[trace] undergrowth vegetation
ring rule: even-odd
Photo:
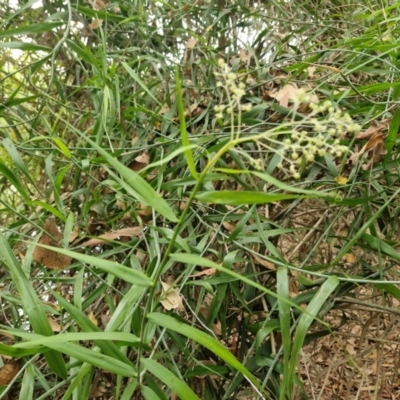
[[[400,291],[398,240],[399,196],[398,133],[400,125],[399,2],[315,1],[130,1],[47,2],[33,1],[0,4],[0,199],[1,333],[0,397],[12,399],[279,399],[396,399],[400,392],[396,358]]]

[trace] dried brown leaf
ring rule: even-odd
[[[239,53],[239,57],[242,63],[249,65],[252,57],[252,55],[248,50],[242,49],[241,49]]]
[[[307,68],[308,74],[308,78],[311,79],[315,79],[316,77],[317,76],[313,73],[316,71],[316,67],[314,66],[310,66]]]
[[[186,64],[188,60],[188,52],[193,49],[196,46],[197,42],[197,41],[194,37],[190,38],[186,44],[185,49],[184,55],[182,60],[182,64]]]
[[[16,360],[14,361],[10,361],[3,366],[0,370],[0,386],[5,386],[9,384],[14,378],[17,374],[20,368],[20,360]]]
[[[178,290],[174,288],[172,288],[169,284],[165,282],[161,282],[161,284],[163,288],[162,294],[160,300],[161,303],[166,310],[170,310],[175,309],[179,311],[183,311],[184,309],[182,299],[180,294]]]
[[[209,268],[191,275],[192,278],[198,278],[196,277],[206,276],[215,275],[217,272],[218,271],[214,268]]]
[[[149,206],[142,204],[138,204],[137,208],[135,210],[136,214],[145,217],[150,216],[152,213],[152,208]]]
[[[64,269],[68,267],[71,262],[71,257],[58,253],[54,251],[43,248],[39,246],[36,246],[33,255],[34,260],[38,262],[49,268],[56,269]],[[38,243],[54,247],[60,247],[63,236],[59,231],[54,221],[50,219],[47,219],[43,227],[44,232],[38,242]]]
[[[375,164],[382,160],[383,156],[387,153],[386,147],[385,147],[382,133],[379,132],[372,136],[359,152],[353,153],[349,159],[349,162],[353,164],[353,165],[357,162],[361,155],[365,154],[368,160],[367,164],[362,165],[363,170],[368,170],[372,168]]]
[[[97,29],[102,26],[103,20],[96,18],[94,18],[88,26],[89,29],[92,30]]]
[[[369,140],[371,139],[376,135],[387,129],[390,123],[391,119],[389,119],[389,118],[382,121],[376,122],[378,121],[373,121],[368,129],[359,133],[357,136],[358,141],[359,140]]]
[[[49,322],[53,332],[59,332],[61,331],[61,327],[57,321],[55,321],[53,317],[49,316],[47,316],[47,318]]]
[[[254,254],[252,254],[252,256],[257,262],[259,264],[270,270],[276,270],[276,266],[270,262],[263,259]]]
[[[140,163],[144,163],[142,164],[148,165],[150,160],[150,156],[149,152],[145,152],[135,158],[135,162],[136,161]]]
[[[89,4],[91,5],[93,9],[100,10],[104,9],[106,6],[106,2],[103,0],[88,0]]]
[[[192,38],[189,39],[186,44],[185,48],[186,50],[190,50],[194,48],[197,43],[197,39],[196,39],[192,37]]]
[[[84,247],[96,246],[105,242],[103,241],[110,241],[116,239],[120,237],[125,237],[140,236],[142,233],[142,229],[139,227],[132,227],[128,228],[125,228],[115,231],[108,232],[95,238],[89,240],[80,245]]]

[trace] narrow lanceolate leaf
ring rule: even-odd
[[[179,333],[189,338],[202,345],[221,358],[229,365],[241,373],[260,390],[262,390],[259,382],[255,376],[225,347],[211,336],[189,325],[179,321],[167,315],[160,313],[152,313],[148,315],[148,319],[154,323],[165,328]]]
[[[158,100],[150,90],[148,89],[146,84],[139,76],[126,62],[121,62],[122,66],[125,68],[128,73],[149,96],[155,101],[159,104],[160,104]]]
[[[78,333],[65,333],[50,337],[24,332],[13,331],[13,334],[28,339],[33,339],[29,342],[24,342],[13,346],[18,346],[25,347],[39,343],[54,350],[59,354],[66,354],[81,361],[97,367],[114,373],[119,375],[132,377],[137,376],[135,368],[130,364],[125,363],[117,359],[108,356],[74,343],[70,341],[106,339],[113,340],[123,339],[124,341],[134,343],[140,340],[132,334],[120,332],[100,332]]]
[[[100,258],[83,254],[60,248],[53,247],[38,243],[37,246],[39,246],[65,255],[76,259],[82,262],[87,264],[92,265],[104,271],[128,282],[140,286],[146,286],[144,287],[152,286],[154,283],[148,276],[141,272],[112,261],[105,260]]]
[[[254,192],[222,191],[211,191],[209,192],[203,192],[196,195],[196,199],[205,202],[215,204],[240,205],[246,204],[262,204],[275,202],[283,200],[292,199],[304,198],[305,196],[282,194],[273,194],[261,192]]]
[[[56,292],[50,289],[50,291],[57,300],[64,310],[68,312],[72,318],[79,326],[83,332],[101,332],[100,328],[96,325],[80,310]],[[126,364],[131,365],[131,363],[127,357],[120,350],[114,342],[115,341],[99,340],[95,340],[94,342],[101,350],[105,354],[115,359],[118,359]],[[114,337],[113,340],[117,340]]]
[[[13,162],[20,171],[26,176],[33,186],[37,189],[36,183],[26,167],[20,155],[13,142],[10,138],[7,138],[3,139],[2,144],[9,154],[12,159]]]
[[[26,202],[30,202],[30,197],[23,186],[20,182],[20,181],[10,169],[0,160],[0,175],[2,175],[8,179],[10,183],[11,183],[24,199]]]
[[[199,399],[189,386],[188,386],[179,378],[170,371],[156,361],[149,359],[143,359],[141,362],[142,365],[154,375],[159,379],[168,387],[182,399],[189,400],[199,400]]]
[[[13,281],[20,296],[23,309],[23,312],[27,315],[35,333],[45,336],[53,336],[52,329],[40,302],[30,282],[16,258],[8,242],[2,232],[0,232],[0,258],[9,271]],[[67,378],[67,372],[64,360],[60,351],[56,350],[52,350],[45,353],[44,355],[49,366],[56,374],[65,379]]]
[[[33,393],[34,389],[35,377],[36,377],[34,368],[32,364],[28,363],[26,366],[22,381],[21,386],[19,393],[19,399],[22,400],[28,400],[33,399]]]
[[[5,48],[18,49],[24,51],[35,51],[33,52],[39,51],[50,52],[52,49],[49,47],[35,44],[31,43],[28,43],[13,41],[11,42],[6,42],[0,43],[0,48]]]
[[[291,346],[290,317],[290,307],[287,301],[282,301],[282,299],[290,299],[289,294],[289,282],[288,269],[285,267],[278,269],[277,274],[277,293],[280,297],[278,300],[279,317],[281,332],[283,349],[284,359],[284,370],[283,375],[286,377],[289,371],[289,365]],[[282,399],[285,397],[286,393],[287,386],[291,381],[283,378],[281,390],[281,394],[280,398]]]
[[[29,348],[32,346],[44,346],[48,347],[54,344],[64,344],[69,342],[98,340],[111,341],[118,341],[132,343],[137,343],[141,340],[136,336],[126,332],[104,332],[100,331],[67,333],[61,333],[56,336],[48,337],[20,331],[13,330],[11,331],[15,336],[19,336],[28,341],[15,344],[13,347],[18,348]],[[9,331],[4,330],[0,330],[3,333],[9,333]]]
[[[312,323],[317,317],[319,312],[326,302],[328,298],[339,284],[339,279],[335,276],[330,276],[323,284],[310,302],[300,318],[300,320],[295,333],[292,346],[288,376],[286,377],[289,382],[293,382],[294,380],[298,357],[302,348],[306,335]]]
[[[164,217],[173,222],[178,222],[178,219],[169,205],[152,187],[148,182],[139,175],[121,163],[89,138],[85,137],[92,147],[95,148],[120,175],[126,184],[132,187],[134,190],[140,197],[140,201],[144,202],[144,204],[151,207]]]
[[[175,72],[175,76],[177,99],[177,103],[179,115],[180,125],[180,130],[182,142],[182,146],[189,146],[190,144],[188,133],[186,127],[186,121],[184,113],[184,109],[182,95],[181,82],[179,74],[179,70],[176,66]],[[192,151],[189,148],[185,153],[186,160],[190,170],[192,176],[196,179],[198,179],[198,176],[194,162]]]
[[[25,35],[36,34],[40,33],[47,32],[64,24],[64,22],[42,22],[44,23],[32,24],[28,24],[24,26],[7,30],[0,31],[0,38],[13,36],[20,35]]]

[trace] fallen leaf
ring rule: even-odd
[[[106,6],[106,2],[103,0],[88,0],[89,4],[91,5],[93,9],[100,10],[104,9]]]
[[[257,262],[259,264],[270,270],[276,270],[276,266],[270,262],[259,257],[254,254],[252,254],[252,256]]]
[[[71,261],[71,257],[55,252],[56,251],[46,249],[36,245],[33,255],[34,260],[40,263],[49,268],[56,269],[65,269],[70,265]],[[62,241],[63,235],[59,231],[54,221],[50,219],[47,219],[42,229],[44,231],[38,242],[38,243],[54,247],[60,247]]]
[[[252,57],[252,55],[248,50],[242,49],[239,52],[239,57],[242,63],[249,65]]]
[[[172,288],[169,284],[165,282],[161,282],[162,288],[163,286],[162,294],[160,300],[161,303],[166,310],[170,310],[175,309],[179,311],[184,311],[184,309],[182,299],[180,294],[178,290],[174,288]]]
[[[129,164],[129,168],[134,171],[137,172],[141,171],[144,168],[148,165],[148,162],[144,162],[138,161],[136,159],[131,163]],[[140,158],[140,155],[138,160],[142,159],[144,158]]]
[[[192,37],[193,38],[190,38],[186,44],[185,50],[190,50],[194,48],[197,43],[197,39],[196,39]]]
[[[102,26],[103,20],[95,18],[94,18],[90,24],[88,26],[89,29],[92,30],[97,29]]]
[[[235,226],[230,223],[226,221],[223,221],[222,224],[226,230],[230,233],[234,232]]]
[[[316,71],[316,67],[314,66],[310,66],[307,68],[308,74],[308,78],[311,79],[315,79],[316,77],[317,76],[313,73]]]
[[[388,129],[389,123],[390,125],[391,118],[389,118],[385,119],[385,120],[377,122],[378,121],[373,121],[371,124],[369,128],[364,131],[362,131],[357,135],[356,139],[361,140],[368,140],[373,138],[376,134],[381,133],[383,129],[384,130]]]
[[[349,158],[349,163],[356,164],[358,160],[361,156],[365,154],[368,160],[367,164],[362,165],[362,170],[368,170],[372,168],[375,164],[382,160],[383,156],[388,152],[385,147],[383,138],[383,134],[379,130],[377,134],[376,132],[368,141],[359,152],[353,153]]]
[[[152,213],[152,208],[149,206],[142,204],[138,204],[138,205],[135,210],[136,214],[142,216],[147,217],[145,216],[150,216]]]
[[[12,381],[19,371],[20,367],[20,360],[16,360],[14,361],[10,361],[5,364],[1,369],[0,367],[0,386],[6,386]]]
[[[185,49],[184,55],[182,60],[182,64],[186,64],[188,60],[188,52],[194,48],[197,43],[197,41],[194,37],[190,38],[186,44]]]
[[[279,103],[283,107],[288,108],[289,101],[292,97],[297,95],[299,91],[306,91],[310,97],[310,102],[317,104],[319,101],[318,96],[314,93],[308,91],[309,87],[304,87],[300,88],[294,83],[289,83],[284,86],[278,91],[275,88],[265,93],[271,98],[275,98]],[[308,107],[308,103],[304,103],[299,106],[298,112],[303,112],[307,111]]]
[[[150,156],[149,152],[145,152],[135,158],[135,161],[148,165],[150,160]]]
[[[287,108],[289,103],[289,99],[295,95],[298,91],[299,89],[295,83],[289,83],[282,87],[277,93],[272,96],[270,96],[274,98],[278,101],[280,106]]]
[[[158,114],[162,115],[170,111],[170,106],[169,108],[168,104],[164,104],[160,110],[159,109]]]
[[[142,229],[139,227],[131,227],[129,228],[125,228],[115,231],[108,232],[97,237],[89,240],[80,245],[81,246],[83,247],[96,246],[105,242],[103,241],[110,241],[116,239],[120,237],[139,237],[142,233]]]
[[[221,336],[222,334],[222,326],[220,321],[216,321],[218,322],[212,324],[212,330],[216,335]]]
[[[190,277],[195,278],[203,276],[206,276],[215,275],[217,271],[215,268],[209,268],[191,275]]]
[[[61,331],[61,327],[58,322],[55,321],[52,316],[47,316],[47,318],[50,324],[51,328],[53,332],[59,332]]]

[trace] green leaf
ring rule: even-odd
[[[152,313],[148,315],[148,319],[154,323],[167,329],[174,331],[187,337],[202,345],[221,358],[232,367],[241,373],[260,390],[262,390],[261,386],[257,378],[252,374],[248,370],[229,350],[211,336],[191,326],[177,320],[167,315],[160,313]]]
[[[27,193],[25,189],[20,182],[20,178],[19,180],[12,171],[1,161],[0,162],[0,174],[7,178],[11,183],[17,190],[19,192],[26,202],[30,202],[30,197]]]
[[[15,344],[13,348],[29,348],[33,346],[43,346],[48,347],[54,344],[63,344],[78,341],[90,341],[94,340],[111,341],[119,341],[131,343],[137,343],[141,340],[136,336],[126,332],[106,332],[98,331],[70,333],[61,333],[55,336],[48,337],[21,331],[12,330],[13,335],[21,337],[28,341]],[[0,330],[0,332],[7,333],[11,332],[8,330]]]
[[[385,292],[398,299],[400,299],[400,289],[396,286],[392,284],[385,284],[384,282],[382,283],[374,283],[373,285],[379,290]]]
[[[0,43],[0,48],[5,48],[18,49],[24,51],[43,51],[48,52],[52,51],[52,49],[48,47],[40,45],[35,45],[37,44],[18,42],[15,41],[11,42],[6,42]]]
[[[282,385],[280,393],[280,398],[281,400],[285,399],[287,386],[291,381],[287,378],[289,371],[289,365],[291,345],[290,314],[290,307],[286,301],[282,301],[282,299],[289,299],[289,280],[287,267],[280,267],[277,272],[277,293],[280,297],[278,300],[279,317],[283,347],[284,361],[283,368],[284,366],[283,376],[285,377],[282,381]]]
[[[0,230],[0,252],[1,258],[4,264],[9,271],[12,279],[20,296],[24,312],[28,315],[29,320],[34,330],[37,334],[52,337],[53,333],[52,329],[40,302],[31,284],[16,258],[8,242],[2,232]],[[64,360],[60,352],[58,351],[47,351],[44,355],[49,366],[56,374],[65,379],[67,378],[67,372]]]
[[[189,400],[200,400],[192,390],[189,386],[186,385],[183,381],[170,371],[162,365],[151,359],[142,359],[141,364],[154,375],[159,379],[182,399]]]
[[[51,137],[53,138],[47,138],[53,140],[60,150],[64,156],[70,159],[72,156],[71,152],[62,140],[56,137]]]
[[[181,80],[180,81],[179,70],[176,66],[175,72],[175,76],[176,90],[178,110],[179,114],[180,128],[181,137],[183,146],[189,146],[190,142],[187,131],[186,126],[186,120],[184,110],[182,95]],[[185,151],[186,160],[190,170],[192,176],[196,179],[198,179],[198,175],[195,167],[193,155],[190,149]]]
[[[31,102],[36,99],[42,97],[38,95],[32,95],[34,96],[22,97],[24,98],[18,97],[18,98],[11,96],[2,104],[0,104],[0,109],[2,109],[8,107],[8,108],[11,107],[22,104],[26,102]],[[17,91],[16,91],[12,94],[15,95],[17,94]]]
[[[101,68],[99,67],[99,63],[97,59],[93,56],[92,52],[77,38],[76,37],[76,42],[73,41],[68,39],[67,38],[66,43],[70,48],[73,51],[81,58],[85,61],[87,62],[96,70],[97,74],[101,75]]]
[[[33,365],[29,362],[26,366],[25,370],[21,384],[21,387],[19,391],[19,399],[22,400],[28,400],[33,399],[33,395],[35,379],[36,378],[35,371]]]
[[[96,143],[82,134],[82,137],[89,142],[91,146],[97,150],[107,161],[111,165],[112,165],[121,176],[126,184],[130,186],[140,197],[144,204],[154,208],[159,213],[172,222],[178,222],[178,219],[169,205],[151,186],[150,184],[139,175],[121,163],[109,154]]]
[[[63,297],[53,290],[49,289],[52,294],[57,300],[62,308],[67,311],[75,323],[76,322],[79,326],[83,332],[101,332],[100,328],[99,328],[80,310],[72,304],[64,299]],[[113,341],[95,340],[95,344],[101,349],[103,353],[113,358],[118,359],[122,362],[127,364],[131,364],[129,360],[120,350]]]
[[[21,35],[29,35],[47,32],[55,28],[62,26],[65,22],[42,22],[44,23],[32,24],[28,24],[24,26],[17,28],[1,31],[0,32],[0,38],[8,37],[12,36]]]
[[[86,363],[119,375],[132,377],[137,376],[136,370],[132,365],[121,362],[121,361],[82,346],[69,342],[79,340],[111,340],[123,338],[127,341],[136,341],[140,340],[131,334],[120,332],[100,332],[78,333],[65,333],[55,336],[47,337],[36,334],[13,330],[13,334],[31,341],[20,343],[13,346],[22,348],[27,347],[31,344],[40,343],[44,346],[53,349],[55,354],[61,355],[61,353],[66,354]]]
[[[3,139],[2,144],[9,154],[12,159],[12,160],[17,167],[28,179],[37,190],[38,190],[36,183],[27,169],[15,146],[13,142],[10,138],[7,138]]]
[[[143,286],[148,287],[154,284],[150,278],[142,272],[125,266],[115,262],[107,260],[102,259],[98,257],[91,256],[83,254],[60,248],[49,246],[42,244],[38,243],[35,245],[45,248],[65,255],[78,260],[82,262],[96,267],[125,281],[139,286]]]
[[[306,198],[305,196],[285,194],[272,194],[261,192],[255,192],[245,191],[241,192],[235,191],[211,191],[209,192],[202,192],[196,195],[196,199],[205,202],[215,204],[240,205],[257,204],[262,204],[275,202],[283,200],[293,199]]]
[[[34,347],[26,349],[20,349],[0,343],[0,354],[12,357],[17,358],[23,357],[36,354],[45,353],[46,349],[40,346],[38,347]]]
[[[77,7],[77,11],[88,17],[111,21],[122,21],[126,18],[124,16],[115,14],[105,11],[98,10],[78,5]]]
[[[162,104],[158,101],[158,100],[148,88],[146,84],[138,75],[126,62],[121,62],[122,66],[125,68],[128,73],[139,85],[150,97],[160,105]]]
[[[299,355],[301,350],[307,333],[312,323],[316,318],[319,312],[326,302],[328,298],[339,284],[339,279],[335,276],[330,276],[323,284],[306,308],[301,316],[293,339],[289,370],[288,374],[283,378],[288,380],[288,382],[293,382],[295,378],[295,373]],[[289,393],[291,393],[291,386],[289,386]]]
[[[35,200],[37,201],[29,201],[31,200],[27,201],[27,204],[32,205],[39,206],[48,211],[59,219],[64,222],[66,221],[64,214],[54,207],[47,203],[43,201]]]

